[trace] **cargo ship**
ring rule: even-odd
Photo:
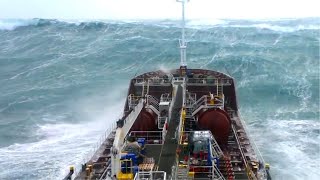
[[[176,0],[182,3],[182,37],[179,41],[181,58],[179,68],[166,71],[158,70],[138,75],[131,79],[122,118],[115,122],[111,129],[105,133],[104,137],[92,156],[79,167],[71,166],[69,172],[63,179],[90,180],[116,180],[189,180],[194,179],[235,180],[271,180],[269,164],[265,163],[253,140],[249,136],[245,123],[241,118],[239,112],[234,79],[227,74],[212,70],[200,69],[194,69],[187,67],[186,58],[186,52],[187,44],[185,38],[185,4],[188,0]]]

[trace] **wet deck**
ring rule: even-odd
[[[182,106],[182,90],[183,90],[181,86],[178,86],[177,94],[176,95],[176,99],[173,110],[171,119],[170,120],[168,129],[164,144],[163,144],[161,152],[159,159],[159,171],[163,171],[167,172],[167,176],[170,177],[172,168],[175,162],[176,151],[177,147],[177,141],[175,138],[175,134],[177,130],[177,128],[179,124],[180,110]]]

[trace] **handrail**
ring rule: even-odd
[[[233,80],[229,78],[215,78],[208,77],[204,78],[187,78],[186,84],[203,84],[218,85],[216,84],[223,85],[231,85]],[[147,80],[149,80],[152,85],[167,83],[174,82],[181,82],[185,80],[185,78],[183,77],[164,78],[158,77],[152,77],[148,78],[135,78],[134,77],[133,82],[138,85],[143,85],[143,83]]]
[[[216,165],[214,161],[212,164],[212,169],[213,179],[214,177],[215,172],[214,174],[215,170],[216,170],[219,177],[219,179],[225,180],[224,176],[222,174],[219,169]],[[212,151],[210,152],[211,154],[210,153],[211,157],[214,157],[212,153],[214,153]],[[209,142],[211,148],[212,146],[212,145],[210,141]]]
[[[134,180],[152,180],[155,178],[152,176],[156,176],[153,174],[161,174],[159,175],[163,177],[163,180],[166,180],[166,172],[164,171],[140,171],[138,172],[137,172],[134,178]],[[160,177],[154,177],[159,180]],[[138,176],[140,175],[144,177],[142,177]]]
[[[113,122],[112,122],[111,126],[109,126],[102,136],[99,138],[98,142],[94,145],[92,149],[88,151],[82,160],[83,165],[84,164],[90,161],[93,156],[97,151],[100,146],[104,143],[107,138],[116,127],[116,121],[115,121]],[[74,174],[75,176],[76,177],[80,175],[81,171],[81,165],[76,165]]]
[[[167,94],[162,94],[160,98],[160,102],[169,102],[173,99],[171,98],[169,93],[165,93]]]
[[[147,106],[150,107],[159,117],[160,112],[159,111],[159,104],[158,100],[154,97],[150,95],[147,95]]]
[[[204,95],[193,104],[193,111],[192,115],[194,116],[197,112],[203,108],[223,108],[224,106],[224,96],[222,93],[222,97],[219,97],[220,102],[215,102],[218,101],[214,99],[215,97],[214,95],[212,100],[208,95]],[[208,103],[209,98],[210,98],[210,102]],[[214,102],[211,102],[212,101]]]
[[[139,100],[141,97],[142,96],[135,96],[134,94],[130,94],[128,97],[128,105],[130,109],[131,107],[131,109],[138,104]]]
[[[187,94],[186,101],[186,106],[194,106],[192,105],[196,103],[196,93],[192,93],[188,92]]]
[[[134,107],[134,111],[131,112],[124,121],[124,126],[122,127],[124,135],[125,134],[127,134],[131,128],[132,126],[132,125],[136,119],[142,109],[144,105],[144,103],[143,99],[140,99],[138,105],[137,105]]]
[[[247,171],[247,175],[249,176],[248,170],[252,171],[249,169],[247,158],[246,160],[246,158],[242,149],[238,136],[236,131],[235,130],[234,126],[232,124],[232,128],[233,132],[235,135],[237,143],[239,146],[240,152],[242,157]],[[250,178],[252,178],[251,175]],[[253,178],[256,179],[256,178],[257,177]],[[249,173],[252,174],[254,173]]]
[[[207,95],[203,95],[202,97],[195,102],[193,106],[195,106],[194,109],[195,110],[197,110],[202,104],[203,106],[204,101],[206,105],[207,103]]]
[[[150,95],[147,95],[147,105],[153,105],[158,111],[159,109],[159,101],[154,97]]]
[[[232,79],[228,78],[188,78],[187,83],[188,84],[190,85],[195,84],[202,84],[219,85],[231,85],[232,83]]]
[[[265,165],[266,164],[264,159],[260,151],[255,142],[249,134],[250,134],[250,133],[247,126],[245,121],[243,120],[242,120],[240,112],[238,110],[238,118],[240,119],[239,123],[240,122],[246,133],[246,135],[249,141],[251,146],[254,150],[254,152],[256,152],[257,157],[262,164],[263,164],[263,169]]]
[[[260,151],[255,142],[249,134],[250,134],[245,121],[243,119],[242,121],[240,115],[238,115],[239,119],[240,119],[240,123],[241,123],[245,131],[245,132],[249,132],[247,133],[246,134],[251,144],[252,142],[253,144],[252,148],[253,147],[255,151],[255,152],[259,153],[257,154],[260,159],[261,159],[264,165],[265,162],[263,156],[262,156]],[[238,112],[239,114],[241,113],[239,112]]]
[[[146,144],[154,144],[152,145],[163,144],[164,142],[163,135],[163,131],[131,131],[129,135],[132,135],[137,138],[146,138],[145,141],[146,139]],[[151,142],[153,143],[150,143]]]
[[[167,84],[165,83],[169,84],[171,81],[171,79],[161,78],[152,77],[150,78],[134,78],[133,81],[135,85],[145,85],[143,84],[147,81],[149,81],[149,84],[152,85],[158,85]]]

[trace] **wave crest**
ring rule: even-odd
[[[238,20],[207,19],[191,19],[186,22],[186,25],[188,28],[203,29],[218,27],[252,28],[263,29],[268,29],[273,31],[286,32],[291,32],[303,30],[320,30],[320,25],[317,20],[312,18],[310,19],[306,18],[306,19],[289,20],[267,21],[260,21]],[[180,21],[176,20],[68,20],[46,19],[42,19],[36,18],[34,19],[0,19],[0,30],[14,30],[19,27],[34,26],[38,27],[54,25],[67,26],[69,25],[82,27],[99,28],[106,26],[109,24],[134,24],[153,25],[163,27],[180,27]],[[305,21],[307,23],[301,23]]]

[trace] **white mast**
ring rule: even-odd
[[[182,39],[179,40],[180,46],[180,52],[181,56],[180,67],[185,67],[187,66],[186,59],[186,52],[187,44],[185,40],[185,3],[189,1],[190,0],[176,0],[177,2],[181,2],[182,4],[182,25],[181,23],[182,29]]]

